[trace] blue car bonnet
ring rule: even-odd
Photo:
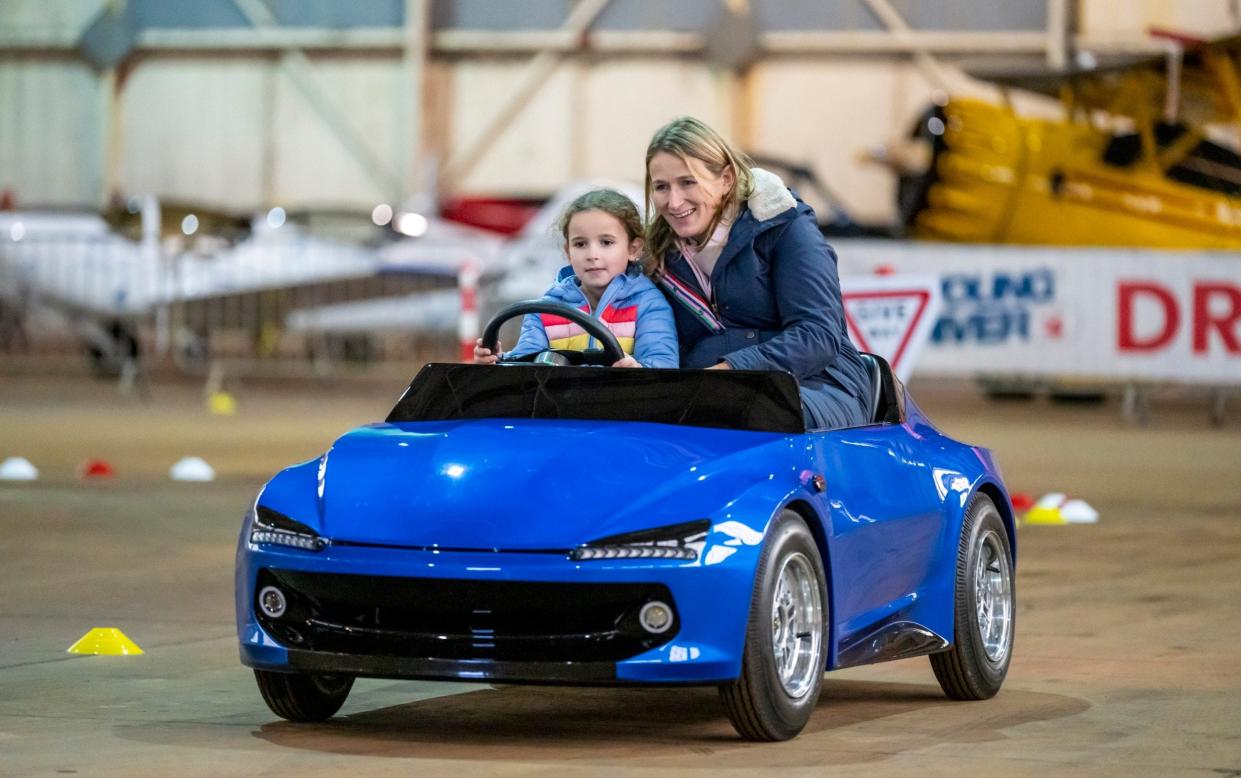
[[[756,454],[755,448],[793,446],[792,438],[778,433],[679,427],[658,424],[574,421],[485,419],[481,420],[370,425],[343,435],[327,454],[320,504],[322,533],[334,540],[410,547],[518,550],[566,549],[600,537],[708,517],[755,482],[769,480],[767,464],[781,459]]]

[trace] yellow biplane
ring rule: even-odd
[[[1241,249],[1241,158],[1235,149],[1241,134],[1241,36],[1207,43],[1190,43],[1167,57],[1149,57],[1111,66],[1042,74],[978,74],[1003,88],[1000,103],[955,98],[933,108],[921,117],[902,153],[885,159],[899,173],[899,207],[906,234],[916,238],[943,241],[1202,249]],[[1064,114],[1058,121],[1024,117],[1014,111],[1008,89],[1024,89],[1060,99]]]

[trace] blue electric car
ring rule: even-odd
[[[600,368],[620,358],[621,348],[599,322],[566,306],[540,302],[512,305],[489,323],[483,340],[494,345],[501,322],[531,311],[552,312],[580,323],[604,348],[581,352],[548,351],[503,365],[429,364],[418,373],[384,422],[349,431],[319,458],[282,470],[263,488],[243,521],[236,558],[236,613],[242,663],[253,668],[263,698],[275,714],[294,721],[322,720],[340,709],[356,677],[588,685],[718,685],[727,714],[743,738],[780,741],[800,733],[815,707],[824,671],[926,654],[946,695],[961,700],[994,696],[1005,678],[1013,650],[1015,539],[1012,506],[991,452],[947,438],[924,416],[881,358],[868,357],[876,393],[872,423],[844,430],[805,430],[796,380],[784,373]]]

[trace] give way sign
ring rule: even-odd
[[[860,350],[876,354],[885,358],[902,381],[907,381],[920,352],[930,335],[939,310],[941,298],[939,279],[933,276],[889,275],[885,276],[846,276],[841,279],[844,314],[850,338]]]

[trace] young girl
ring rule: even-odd
[[[612,367],[646,367],[675,368],[679,366],[677,337],[671,307],[653,282],[643,274],[639,261],[643,248],[642,227],[636,206],[628,197],[612,189],[597,189],[580,196],[569,206],[560,222],[569,264],[559,272],[557,282],[541,299],[569,304],[600,320],[616,337],[627,356]],[[544,313],[525,316],[519,340],[509,356],[519,356],[549,349],[583,350],[597,346],[581,327],[561,317]],[[475,364],[494,364],[499,357],[481,346],[480,338],[474,349]]]

